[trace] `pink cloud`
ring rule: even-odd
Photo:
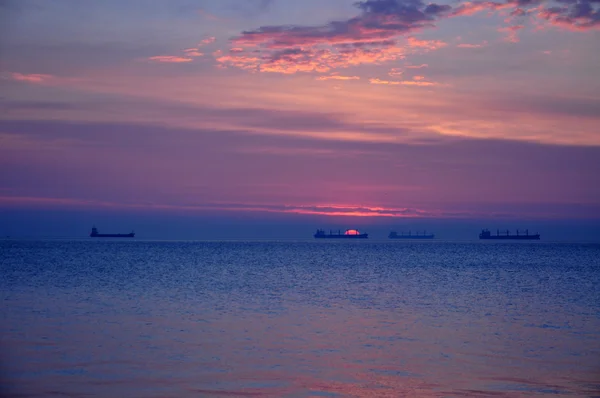
[[[43,83],[49,80],[54,78],[54,76],[46,74],[24,74],[15,72],[10,75],[13,80],[25,82],[30,83]]]
[[[489,1],[475,1],[471,2],[465,2],[460,5],[453,10],[451,16],[469,16],[482,11],[494,11],[503,9],[513,7],[513,5],[509,3],[501,3]]]
[[[299,48],[282,49],[266,53],[259,50],[241,52],[237,51],[226,55],[217,54],[217,62],[225,66],[233,66],[243,69],[264,72],[272,72],[290,74],[301,72],[316,72],[323,73],[338,68],[344,68],[364,64],[378,64],[403,58],[405,53],[403,48],[392,46],[380,48],[358,48],[352,47],[330,48],[309,48],[305,49]]]
[[[371,84],[380,85],[399,85],[402,83],[399,81],[393,81],[383,80],[376,78],[372,78],[368,80]]]
[[[323,71],[356,65],[367,64],[377,64],[405,57],[406,49],[398,46],[397,41],[400,37],[425,27],[431,27],[435,21],[450,11],[451,7],[447,5],[426,4],[419,0],[406,4],[398,0],[367,0],[354,3],[362,12],[356,17],[341,21],[335,21],[319,26],[264,26],[254,30],[244,32],[231,40],[235,48],[243,48],[239,55],[245,61],[249,56],[261,60],[253,67],[257,71],[287,73]],[[445,42],[420,40],[410,38],[409,47],[431,50],[443,47]],[[238,57],[231,52],[226,58],[221,58],[220,63],[227,62],[230,66],[240,63],[232,58]]]
[[[210,44],[215,42],[216,38],[214,37],[210,37],[203,39],[199,44],[200,46]]]
[[[506,0],[505,2],[483,1],[464,2],[451,12],[450,16],[471,15],[483,11],[488,11],[492,12],[512,8],[506,21],[508,23],[512,23],[513,19],[526,16],[535,13],[539,20],[548,21],[552,25],[565,29],[576,31],[582,31],[600,29],[600,8],[598,0],[560,0],[553,3],[561,5],[541,7],[539,3],[550,2],[546,0]],[[515,33],[511,33],[507,38],[508,41],[514,42],[518,42],[518,38]]]
[[[358,80],[361,78],[357,76],[346,76],[334,74],[334,75],[325,76],[321,76],[316,79],[321,81],[328,80]]]
[[[488,44],[488,42],[486,41],[482,41],[484,42],[476,44],[474,43],[461,43],[456,46],[459,48],[482,48],[487,46]]]
[[[170,56],[164,55],[166,56],[157,56],[149,57],[148,59],[152,61],[158,62],[169,63],[182,63],[191,62],[193,58],[186,57],[174,56]]]
[[[519,42],[518,31],[523,29],[526,27],[523,25],[513,25],[515,26],[511,26],[503,28],[498,28],[498,32],[506,33],[507,34],[505,38],[504,39],[505,41],[515,43]]]
[[[408,37],[408,46],[410,47],[423,49],[428,50],[436,50],[447,46],[447,43],[439,40],[420,40],[413,37]]]
[[[272,58],[268,60],[263,59],[261,63],[256,66],[257,70],[264,72],[270,72],[288,74],[293,74],[299,72],[318,72],[320,73],[327,72],[333,68],[326,62],[324,62],[324,52],[318,52],[298,50],[299,51],[289,50],[283,50]]]
[[[345,20],[333,21],[320,25],[273,25],[245,31],[230,40],[233,46],[228,55],[219,54],[217,61],[220,67],[233,66],[248,70],[289,74],[300,72],[326,72],[334,69],[366,64],[379,64],[403,58],[413,53],[432,51],[448,46],[446,42],[439,40],[424,40],[409,36],[428,28],[433,28],[440,19],[471,15],[484,11],[491,13],[500,12],[505,16],[508,23],[538,11],[537,18],[573,30],[593,29],[600,25],[600,19],[596,4],[599,0],[560,0],[561,7],[543,8],[540,4],[546,0],[467,1],[454,7],[414,0],[408,2],[400,0],[362,0],[354,4],[361,11],[357,16]],[[507,33],[505,41],[518,42],[517,31],[524,28],[521,23],[498,30]],[[485,41],[481,43],[460,43],[457,48],[480,48],[488,45]],[[402,37],[407,37],[405,45],[400,44]]]
[[[422,64],[418,65],[406,65],[405,68],[410,69],[418,69],[427,68],[428,66],[428,64]]]
[[[394,77],[399,77],[403,75],[403,72],[401,68],[392,68],[388,73],[389,76]]]
[[[240,69],[252,71],[257,71],[260,66],[261,60],[259,57],[244,54],[240,54],[236,53],[229,55],[224,55],[220,52],[215,53],[217,63],[223,67],[230,66],[236,67]]]
[[[425,87],[436,86],[440,84],[435,82],[421,81],[402,81],[401,83],[402,85],[413,86],[420,86]]]
[[[558,27],[574,31],[583,31],[600,29],[600,3],[596,0],[574,0],[570,1],[561,1],[561,6],[551,7],[547,7],[539,11],[537,15],[539,19],[547,21],[551,24]]]
[[[435,86],[439,83],[423,81],[419,79],[416,81],[394,81],[384,80],[376,78],[372,78],[368,80],[371,84],[380,85],[395,85],[418,86]],[[415,78],[421,78],[421,76],[418,76]]]
[[[197,48],[188,48],[190,49],[185,49],[184,52],[186,57],[199,57],[204,55],[204,53],[199,52]]]
[[[179,210],[198,211],[253,212],[335,216],[368,217],[434,217],[455,216],[450,213],[446,215],[442,211],[432,210],[424,210],[413,208],[380,207],[376,206],[371,207],[363,206],[336,204],[308,204],[304,205],[284,204],[280,205],[264,204],[222,203],[207,203],[195,205],[177,204],[120,203],[108,201],[70,198],[22,196],[0,196],[0,205],[13,207],[32,206],[62,206],[90,208],[150,209],[155,210]]]

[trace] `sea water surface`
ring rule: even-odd
[[[535,242],[189,242],[160,242],[117,240],[81,241],[22,241],[0,240],[0,297],[2,301],[0,329],[0,389],[6,396],[29,397],[473,397],[600,396],[600,245]]]

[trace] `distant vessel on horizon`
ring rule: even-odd
[[[348,229],[342,234],[340,229],[336,235],[330,230],[329,234],[326,234],[324,230],[318,229],[316,233],[314,234],[314,238],[319,239],[368,239],[368,233],[361,233],[356,229]]]
[[[90,232],[90,237],[98,237],[105,238],[103,237],[110,238],[132,238],[136,235],[135,234],[132,230],[132,232],[128,234],[102,234],[98,233],[98,229],[94,226],[91,233]]]
[[[479,235],[479,239],[504,240],[540,240],[540,233],[529,235],[528,230],[525,230],[525,235],[519,234],[519,230],[516,230],[516,235],[511,235],[509,230],[506,230],[506,234],[500,234],[500,230],[497,230],[497,235],[492,235],[488,229],[484,229]]]
[[[436,236],[433,234],[427,234],[426,231],[423,231],[423,234],[419,234],[419,232],[416,233],[416,235],[412,235],[412,233],[410,230],[407,235],[406,233],[405,235],[403,231],[399,236],[396,231],[392,231],[388,236],[389,239],[432,239]]]

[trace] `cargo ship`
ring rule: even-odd
[[[319,229],[314,235],[314,238],[319,239],[368,239],[368,233],[361,233],[356,229],[350,229],[346,230],[342,235],[341,230],[336,234],[331,231],[327,235],[324,230]]]
[[[436,236],[433,234],[427,234],[426,231],[423,231],[423,234],[419,234],[419,232],[417,232],[414,236],[410,230],[407,235],[402,232],[399,236],[396,231],[392,231],[388,236],[389,239],[432,239]]]
[[[524,234],[519,234],[519,230],[516,231],[516,235],[511,235],[509,230],[501,234],[498,229],[496,235],[492,235],[490,231],[485,228],[479,235],[479,239],[503,240],[540,240],[540,233],[530,235],[526,229]]]
[[[98,231],[96,227],[94,227],[93,226],[91,234],[90,232],[90,237],[109,238],[133,238],[136,234],[132,231],[131,233],[127,234],[102,234],[98,233]]]

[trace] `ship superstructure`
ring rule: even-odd
[[[533,234],[529,234],[528,230],[525,230],[525,234],[521,234],[519,230],[517,230],[515,235],[510,234],[510,230],[503,231],[497,230],[497,232],[494,236],[488,229],[483,229],[479,235],[479,239],[502,240],[540,240],[540,233]]]
[[[436,236],[433,234],[427,234],[425,230],[421,235],[421,233],[417,231],[416,234],[412,234],[412,230],[407,233],[401,232],[399,235],[397,232],[393,231],[388,235],[389,240],[390,239],[432,239]]]

